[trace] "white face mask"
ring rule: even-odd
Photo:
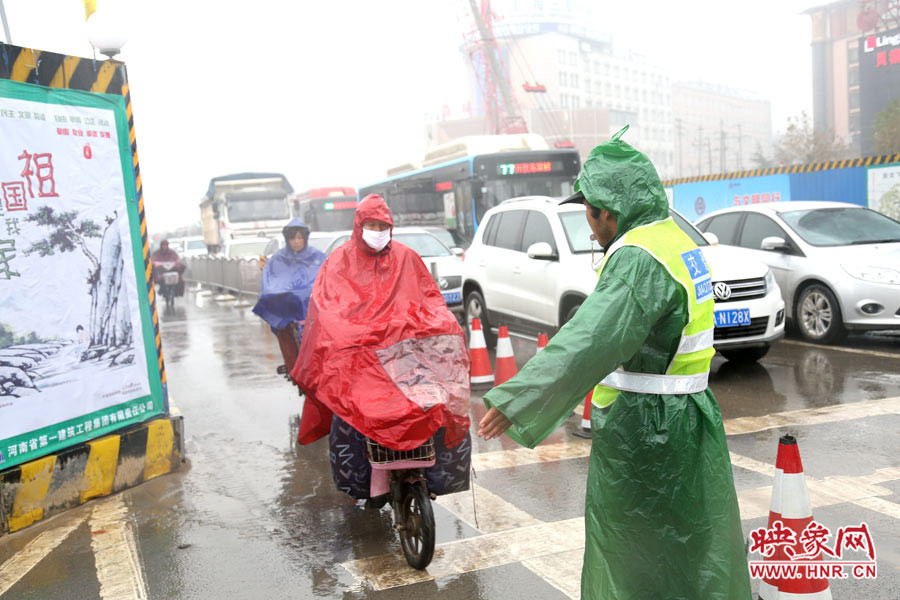
[[[376,251],[379,251],[383,249],[391,239],[391,230],[387,229],[383,231],[379,231],[364,229],[362,231],[362,237],[367,245]]]

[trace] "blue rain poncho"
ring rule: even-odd
[[[262,275],[258,301],[252,311],[266,321],[271,327],[273,332],[284,328],[292,322],[303,321],[306,317],[310,296],[316,276],[326,257],[322,252],[306,244],[303,250],[296,252],[287,245],[272,255],[266,263]],[[305,228],[307,240],[309,229],[301,218],[293,218],[285,228]]]

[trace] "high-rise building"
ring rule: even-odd
[[[772,147],[772,123],[770,101],[758,99],[750,92],[728,89],[715,84],[675,82],[672,86],[672,105],[675,135],[676,171],[680,177],[735,171],[755,167],[753,157],[757,152],[769,157]]]
[[[674,175],[674,152],[670,81],[665,72],[638,53],[613,49],[611,36],[582,24],[591,22],[592,4],[585,0],[492,0],[492,11],[498,17],[493,23],[493,30],[510,85],[529,130],[544,136],[551,145],[575,144],[584,159],[592,148],[628,123],[631,127],[627,140],[649,155],[663,178]],[[441,143],[458,131],[486,133],[486,120],[476,109],[474,117],[459,123],[431,123],[426,128],[426,143]],[[472,107],[483,106],[481,91],[474,85]]]
[[[900,98],[900,0],[841,0],[809,9],[806,13],[811,15],[813,75],[813,119],[816,129],[829,131],[851,143],[851,152],[865,156],[876,154],[871,129],[876,116],[890,100]]]

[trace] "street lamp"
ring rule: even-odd
[[[122,10],[114,5],[107,8],[101,8],[91,14],[86,23],[88,38],[94,49],[111,59],[120,52],[127,41],[127,21],[126,16]]]

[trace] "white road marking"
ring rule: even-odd
[[[55,528],[42,532],[24,547],[0,566],[0,598],[4,594],[63,541],[84,521],[84,516],[70,518]]]
[[[579,598],[582,557],[584,548],[584,517],[555,522],[541,522],[503,499],[480,487],[475,487],[478,506],[478,522],[481,530],[495,532],[436,546],[434,561],[425,572],[410,569],[399,552],[347,562],[342,564],[357,580],[367,580],[376,591],[512,563],[519,562],[569,597],[575,599]],[[828,477],[821,479],[806,477],[812,509],[843,503],[850,503],[900,519],[900,506],[879,497],[891,495],[892,491],[876,484],[900,479],[900,467],[888,467],[860,477]],[[555,444],[546,454],[524,455],[520,449],[474,456],[481,464],[483,470],[528,464],[522,461],[540,462],[549,455],[570,457],[580,443]],[[742,520],[768,516],[771,503],[771,485],[739,491],[738,498]],[[440,497],[437,503],[473,527],[471,492]],[[774,465],[730,452],[732,465],[769,476],[774,474]]]
[[[803,346],[822,350],[826,349],[848,353],[860,354],[868,356],[877,356],[887,358],[900,358],[900,353],[895,353],[875,351],[838,346],[831,346],[823,347],[822,345],[796,340],[783,340],[779,342],[785,344]]]
[[[542,523],[450,542],[437,546],[433,560],[426,572],[416,571],[408,566],[400,553],[373,557],[343,563],[344,567],[357,578],[367,580],[376,591],[409,584],[528,560],[583,549],[584,545],[584,534],[583,517],[551,523]]]
[[[815,425],[889,414],[900,414],[900,397],[887,398],[847,403],[818,408],[814,408],[770,414],[757,417],[744,417],[726,420],[724,423],[726,435],[733,435],[751,433],[781,427]]]
[[[90,523],[92,537],[91,544],[94,551],[97,574],[100,585],[100,595],[103,600],[147,600],[147,590],[133,533],[128,520],[128,510],[121,497],[117,495],[96,504],[92,512]]]

